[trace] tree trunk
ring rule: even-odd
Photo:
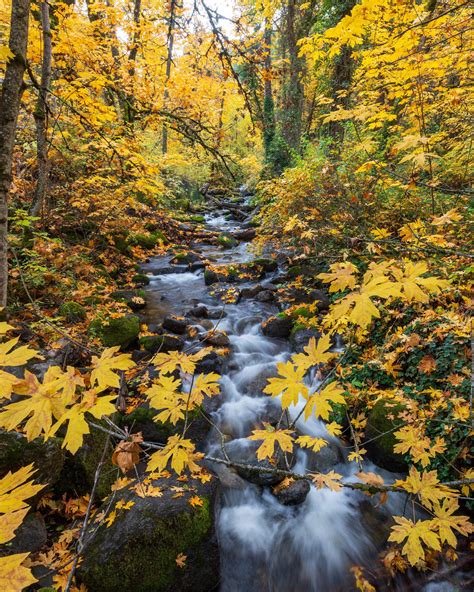
[[[23,78],[26,67],[26,56],[28,37],[29,16],[31,0],[12,0],[11,25],[9,41],[9,48],[13,56],[7,64],[0,97],[0,307],[5,307],[7,302],[8,266],[8,198],[12,180],[12,163],[14,143],[21,97],[23,90]]]
[[[264,42],[265,46],[265,65],[264,95],[263,110],[263,132],[265,153],[268,159],[270,147],[275,135],[275,108],[273,94],[273,90],[271,74],[272,64],[272,32],[271,23],[267,20],[265,24]]]
[[[43,45],[43,57],[41,75],[41,85],[34,115],[36,127],[37,145],[38,176],[32,206],[30,212],[33,216],[37,216],[41,209],[45,208],[47,201],[49,178],[50,165],[48,155],[48,140],[47,136],[48,126],[48,94],[51,81],[52,63],[52,46],[50,20],[49,4],[44,1],[40,4]]]
[[[289,59],[289,75],[283,86],[283,101],[281,117],[281,132],[283,137],[290,148],[298,151],[300,147],[302,123],[302,117],[304,97],[304,91],[301,78],[304,70],[304,60],[299,56],[298,37],[296,29],[297,7],[297,0],[288,0],[285,12],[285,41]]]
[[[163,99],[163,103],[165,110],[169,98],[168,83],[170,79],[171,73],[173,54],[175,20],[177,0],[171,0],[168,33],[168,49],[166,65],[166,77]],[[162,154],[167,154],[168,150],[168,128],[165,121],[162,128]]]

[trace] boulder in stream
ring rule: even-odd
[[[268,337],[275,338],[288,338],[290,334],[293,324],[293,320],[289,316],[285,315],[279,315],[271,317],[261,325],[263,334]]]
[[[85,550],[77,574],[78,580],[90,590],[96,592],[115,592],[119,590],[141,592],[205,592],[216,588],[219,581],[219,557],[213,522],[216,479],[202,485],[199,480],[189,480],[185,488],[192,486],[192,490],[186,490],[176,477],[152,481],[152,486],[161,489],[162,495],[158,497],[141,497],[129,487],[119,492],[115,500],[133,501],[134,505],[127,511],[118,510],[116,520],[108,527],[103,521],[94,536],[91,535],[98,526],[93,524],[85,541]],[[191,496],[199,496],[202,505],[192,506],[189,502]],[[175,560],[181,555],[186,555],[184,566],[180,568]],[[176,486],[185,493],[182,497],[176,497]]]
[[[152,354],[160,352],[180,351],[184,346],[184,341],[179,336],[168,334],[164,334],[162,335],[152,335],[141,337],[139,341],[140,345],[147,351]]]
[[[167,316],[163,321],[162,325],[165,330],[176,334],[181,335],[185,334],[188,326],[188,320],[174,316]]]
[[[140,320],[138,316],[134,315],[124,315],[126,316],[116,318],[110,317],[105,318],[97,317],[90,324],[88,330],[89,334],[100,339],[100,340],[105,347],[122,346],[120,347],[125,348],[132,344],[138,337],[140,330]]]
[[[306,480],[302,479],[300,480],[294,481],[287,486],[280,489],[278,488],[274,491],[274,495],[282,505],[289,506],[294,506],[302,504],[305,500],[310,490],[310,483]]]

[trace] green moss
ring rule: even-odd
[[[194,222],[198,223],[202,223],[206,220],[205,219],[203,215],[191,215],[189,219]]]
[[[155,353],[159,351],[167,352],[170,351],[176,351],[182,348],[183,342],[177,337],[173,335],[164,334],[166,335],[157,335],[145,336],[139,339],[139,343],[144,349],[150,353]]]
[[[277,262],[272,259],[268,258],[257,258],[252,262],[254,266],[264,267],[262,268],[266,271],[275,271],[278,267],[278,266]]]
[[[115,247],[120,253],[125,254],[129,254],[129,247],[127,239],[127,234],[118,234],[120,235],[116,235],[112,236]]]
[[[402,404],[389,399],[380,399],[372,409],[369,415],[366,431],[367,447],[373,461],[383,467],[393,471],[401,471],[407,468],[403,455],[394,452],[394,447],[397,442],[394,432],[400,427],[404,425],[404,421],[398,418],[401,412],[406,411],[406,407]]]
[[[314,315],[307,307],[301,306],[292,312],[292,318],[296,320],[300,317],[308,318],[312,318]]]
[[[295,323],[292,329],[290,334],[290,338],[294,336],[297,332],[302,330],[306,330],[308,328],[302,323]]]
[[[83,445],[80,450],[76,453],[76,459],[83,471],[89,492],[93,486],[98,465],[101,462],[103,451],[108,439],[108,434],[92,427],[90,434],[85,436]],[[113,465],[111,460],[113,450],[110,441],[108,445],[109,448],[104,465],[101,471],[97,487],[97,494],[100,499],[104,498],[110,493],[112,485],[118,477],[118,469]],[[107,427],[105,422],[94,420],[97,423]]]
[[[160,240],[164,242],[165,238],[161,231],[157,231],[152,233],[147,234],[141,233],[136,233],[129,236],[128,243],[133,246],[139,246],[145,249],[153,249],[157,245]]]
[[[217,240],[220,245],[225,248],[231,248],[237,245],[238,241],[234,238],[229,236],[224,235],[220,235]]]
[[[104,560],[99,539],[95,544],[95,556],[88,558],[89,569],[85,581],[89,589],[96,589],[102,592],[115,592],[119,590],[134,590],[134,592],[167,592],[175,582],[179,568],[176,564],[176,558],[179,554],[188,552],[197,546],[207,534],[212,524],[209,499],[203,498],[203,506],[163,517],[157,515],[155,511],[144,506],[140,518],[146,526],[146,536],[137,530],[135,539],[128,541],[128,545],[120,548],[111,556]],[[198,562],[205,563],[207,558],[199,555],[193,557],[193,566]]]
[[[142,285],[144,286],[149,284],[150,282],[150,278],[145,274],[140,273],[135,275],[134,275],[132,279],[132,282],[137,285]]]
[[[134,315],[127,315],[127,316],[116,318],[104,318],[98,317],[90,323],[88,331],[91,336],[99,338],[105,347],[121,346],[125,347],[129,345],[138,338],[140,330],[140,321],[138,316]]]
[[[78,303],[72,301],[68,302],[64,302],[59,308],[59,314],[64,317],[67,322],[73,323],[82,321],[86,319],[87,315],[86,309]]]

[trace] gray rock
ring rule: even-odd
[[[208,318],[208,310],[206,306],[204,305],[196,305],[195,307],[190,310],[186,313],[186,316],[189,316],[200,319],[201,318]]]
[[[8,543],[6,548],[8,554],[25,553],[33,553],[38,551],[47,543],[47,532],[45,522],[43,516],[39,513],[35,512],[27,515],[23,522],[15,532],[15,538]]]
[[[268,337],[275,338],[288,338],[290,334],[293,324],[293,320],[289,317],[285,315],[284,317],[275,316],[270,318],[261,325],[263,334]]]
[[[308,469],[309,471],[325,473],[332,469],[343,460],[342,454],[336,444],[334,444],[330,441],[327,446],[323,447],[319,452],[308,451]]]
[[[293,482],[287,487],[282,489],[274,494],[275,496],[282,505],[289,506],[301,505],[305,500],[310,490],[310,483],[306,480],[298,480]]]
[[[34,467],[37,471],[34,482],[47,485],[51,487],[57,482],[64,464],[65,458],[65,453],[61,446],[61,441],[57,438],[52,438],[44,442],[40,437],[28,443],[25,436],[19,433],[12,431],[0,430],[0,478],[4,477],[9,471],[17,471],[22,467],[33,463]],[[45,492],[43,489],[40,495]]]
[[[144,347],[145,350],[151,353],[175,351],[180,351],[184,346],[184,340],[175,335],[165,334],[163,335],[154,335],[141,337],[139,341],[140,345]]]
[[[269,290],[263,290],[256,296],[256,300],[260,302],[271,302],[275,300],[275,296],[273,292]]]
[[[163,321],[162,325],[164,330],[181,335],[185,334],[188,326],[188,322],[184,319],[179,318],[172,316],[167,316]]]
[[[204,338],[206,342],[213,346],[220,347],[226,347],[230,345],[230,341],[228,336],[224,333],[216,331],[210,331]]]
[[[317,340],[320,338],[321,334],[320,332],[313,328],[301,328],[303,329],[298,329],[292,332],[290,336],[290,342],[294,351],[301,354],[311,338],[315,338]]]

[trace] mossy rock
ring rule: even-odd
[[[138,316],[134,315],[128,315],[123,317],[113,318],[109,317],[105,318],[98,317],[90,323],[88,331],[91,336],[99,338],[105,347],[121,346],[123,348],[127,347],[137,339],[140,332],[140,320]]]
[[[141,289],[129,290],[131,289],[125,289],[121,290],[116,290],[110,294],[110,298],[118,302],[122,302],[126,304],[131,310],[136,311],[140,310],[146,307],[146,303],[145,300],[146,294],[145,290]]]
[[[135,285],[140,286],[145,286],[149,284],[150,282],[150,278],[145,274],[139,273],[135,275],[134,275],[132,279],[132,281]]]
[[[116,234],[118,235],[113,235],[112,239],[115,247],[121,254],[128,255],[130,252],[128,241],[127,234]]]
[[[103,499],[110,493],[112,485],[118,476],[118,471],[111,461],[113,450],[112,443],[107,443],[108,435],[92,426],[89,433],[84,438],[83,445],[74,455],[67,453],[63,469],[55,488],[55,492],[59,495],[67,494],[76,497],[90,493],[94,483],[97,468],[101,460],[105,445],[108,444],[108,449],[103,467],[101,471],[96,491],[99,499]],[[102,424],[106,429],[108,424],[99,420],[94,420],[96,424]]]
[[[230,248],[235,247],[238,243],[238,241],[234,238],[230,236],[222,235],[220,235],[217,239],[218,244],[222,246],[224,248]]]
[[[205,221],[205,217],[202,215],[193,215],[189,217],[190,221],[197,223],[204,223]]]
[[[80,322],[86,319],[87,315],[87,311],[82,305],[78,303],[73,301],[65,302],[59,307],[59,314],[64,317],[67,322],[74,323]]]
[[[113,524],[108,528],[102,523],[93,536],[97,526],[92,524],[86,540],[83,561],[77,572],[78,580],[95,592],[115,592],[119,590],[131,590],[138,592],[207,592],[217,586],[219,579],[219,564],[217,544],[213,529],[213,504],[215,489],[215,479],[205,485],[193,480],[192,485],[197,491],[189,492],[177,499],[171,486],[181,485],[175,477],[154,481],[153,485],[162,489],[163,496],[141,498],[133,491],[127,489],[117,494],[117,500],[133,501],[134,505],[127,511],[119,511]],[[181,553],[187,556],[186,565],[183,570],[176,565],[176,557]],[[189,504],[190,495],[199,495],[203,506],[193,507]]]
[[[140,338],[139,343],[148,352],[153,354],[159,352],[180,351],[184,345],[184,341],[175,335],[165,334],[163,335],[153,335]]]
[[[40,437],[28,443],[25,436],[19,433],[12,431],[0,430],[0,479],[10,471],[15,471],[23,467],[32,463],[37,471],[35,475],[35,482],[45,484],[51,487],[55,484],[59,477],[65,462],[65,452],[61,447],[61,442],[59,438],[51,438],[44,442]]]
[[[258,266],[261,267],[267,272],[276,271],[274,270],[278,269],[278,265],[276,261],[272,259],[268,258],[257,258],[252,262],[254,266]]]
[[[136,233],[129,236],[128,240],[128,244],[134,246],[138,246],[148,250],[152,249],[158,244],[159,240],[162,240],[162,233],[158,232],[146,234],[142,233]]]
[[[399,472],[407,470],[408,466],[403,455],[394,452],[394,446],[398,441],[393,433],[405,424],[404,420],[399,419],[399,415],[407,409],[404,404],[389,399],[380,399],[372,409],[368,418],[365,437],[368,442],[364,445],[368,451],[368,457],[377,465],[390,471]]]
[[[307,318],[311,318],[315,316],[315,313],[311,312],[307,307],[302,306],[292,311],[291,315],[294,320],[296,320],[300,317]]]

